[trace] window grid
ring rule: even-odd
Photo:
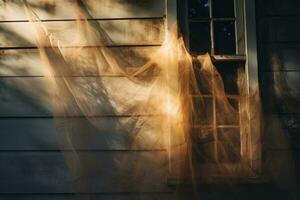
[[[224,54],[222,53],[217,54],[215,50],[215,29],[216,23],[221,22],[232,22],[234,23],[235,35],[235,53],[225,54],[226,55],[232,55],[230,56],[236,55],[238,54],[238,50],[237,31],[238,30],[237,25],[237,13],[238,13],[236,9],[236,1],[234,1],[234,16],[222,17],[218,17],[214,16],[213,11],[214,5],[214,1],[216,0],[209,0],[209,17],[204,17],[200,16],[194,17],[188,16],[188,22],[189,30],[191,26],[190,25],[191,22],[195,22],[199,23],[204,22],[209,23],[210,27],[210,43],[211,41],[210,54],[212,56],[216,55],[220,55]],[[187,2],[188,4],[192,1],[190,0]],[[195,54],[200,53],[198,52],[194,52]],[[242,60],[244,60],[244,58],[239,59]],[[188,7],[190,7],[189,4]]]
[[[212,58],[213,62],[232,62],[232,64],[235,62],[240,62],[244,63],[246,58],[242,55],[236,55],[240,53],[238,42],[238,36],[237,17],[236,0],[234,2],[234,17],[215,17],[213,13],[214,4],[214,0],[210,0],[209,11],[209,17],[190,17],[188,14],[188,24],[189,28],[188,29],[189,37],[188,42],[190,47],[190,34],[189,32],[190,28],[190,24],[195,22],[198,23],[209,23],[210,27],[209,26],[210,34],[210,54]],[[235,36],[234,40],[235,50],[234,54],[223,55],[221,54],[216,55],[215,32],[215,28],[216,24],[222,22],[234,22],[234,28]],[[205,129],[209,129],[213,130],[213,141],[214,153],[213,157],[215,162],[220,162],[219,151],[220,146],[219,145],[219,129],[240,129],[240,118],[238,125],[218,124],[217,115],[217,102],[216,95],[212,94],[206,95],[199,95],[198,97],[205,98],[212,98],[212,124],[210,125],[197,124],[193,124],[193,128],[200,128],[201,130]],[[240,97],[237,93],[237,95],[226,95],[228,99],[232,99],[237,100],[238,106],[238,110],[240,113]],[[191,52],[194,54],[199,54],[199,52]],[[212,87],[214,84],[213,79],[211,79],[212,83]],[[241,149],[239,153],[241,157]],[[192,96],[197,97],[197,94]],[[188,4],[192,1],[189,0]],[[240,141],[240,145],[243,143]],[[239,113],[239,118],[241,117]],[[240,67],[240,65],[237,66]]]

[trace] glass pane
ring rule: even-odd
[[[212,82],[212,77],[210,73],[205,73],[202,69],[201,71],[202,65],[196,62],[193,65],[194,72],[196,77],[197,84],[199,91],[192,91],[194,95],[195,94],[199,95],[199,93],[200,91],[200,94],[206,94],[204,95],[211,94],[212,94],[212,90],[211,86]]]
[[[241,151],[240,133],[240,129],[238,128],[225,128],[223,129],[218,129],[218,140],[219,138],[218,147],[218,157],[220,162],[236,162],[240,161],[241,156],[240,149]]]
[[[214,0],[213,3],[213,17],[216,18],[233,17],[235,16],[234,7],[234,0]]]
[[[214,29],[215,49],[215,54],[219,55],[226,54],[236,54],[235,34],[235,22],[233,21],[227,21],[225,22],[214,22]]]
[[[239,104],[239,103],[238,99],[229,98],[223,99],[216,98],[216,115],[217,125],[219,126],[221,125],[226,126],[231,125],[238,126],[240,123]]]
[[[217,119],[217,124],[220,125],[238,125],[239,123],[239,100],[236,98],[229,98],[229,97],[225,99],[219,98],[216,99]],[[224,87],[226,95],[237,95],[239,94],[238,83],[238,70],[242,65],[243,67],[242,63],[236,62],[223,62],[219,63],[215,63],[215,65],[223,80]],[[228,109],[223,109],[226,108]]]
[[[195,113],[194,119],[193,121],[194,125],[212,125],[213,117],[213,107],[212,98],[208,97],[196,97],[194,98],[193,98]]]
[[[224,85],[226,94],[237,94],[239,93],[238,88],[238,70],[241,65],[241,63],[235,62],[221,62],[217,63],[213,63],[216,67],[223,80]]]
[[[211,129],[194,129],[193,132],[192,136],[193,146],[192,144],[193,150],[193,160],[197,163],[201,164],[206,163],[214,163],[216,162],[215,157],[215,149],[216,151],[214,144],[213,130]]]
[[[200,53],[205,53],[210,52],[211,48],[210,26],[210,23],[204,22],[191,22],[190,25],[190,42],[189,40],[190,47],[190,51]]]
[[[199,143],[203,144],[210,143],[214,141],[213,130],[212,128],[193,128],[193,139]]]
[[[210,2],[210,0],[189,0],[189,17],[192,18],[209,18]]]

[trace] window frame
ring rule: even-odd
[[[211,55],[212,60],[217,62],[228,61],[234,61],[245,60],[245,71],[247,86],[247,95],[252,97],[255,93],[259,94],[258,87],[258,73],[257,52],[256,35],[255,2],[252,0],[235,0],[236,28],[236,55],[215,55],[213,51]],[[258,180],[261,178],[262,162],[262,155],[261,136],[259,132],[257,132],[257,125],[252,123],[250,121],[250,129],[249,133],[243,141],[246,145],[247,157],[246,161],[231,165],[223,164],[216,166],[216,164],[205,164],[202,166],[204,171],[206,172],[204,176],[200,173],[202,182],[227,182],[233,180],[243,182],[248,182],[253,179]],[[171,184],[183,183],[183,178],[180,173],[182,165],[177,163],[182,163],[184,155],[180,153],[184,147],[180,149],[173,144],[172,138],[170,135],[169,162],[169,173],[168,182]],[[165,0],[166,6],[166,31],[171,33],[174,24],[178,24],[177,15],[177,0]],[[249,119],[254,119],[256,108],[250,100],[249,105]],[[230,171],[233,173],[219,174],[214,174],[217,168],[224,167]],[[188,17],[184,16],[183,20],[184,26],[188,26]],[[189,36],[188,29],[184,29],[182,34]],[[185,37],[185,44],[189,44],[188,37]],[[183,9],[187,11],[188,7],[186,2]],[[184,180],[189,182],[190,180]],[[212,35],[211,38],[213,40]]]

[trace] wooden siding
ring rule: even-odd
[[[140,19],[123,20],[115,19],[113,20],[96,20],[107,32],[108,34],[114,42],[114,45],[158,45],[162,43],[164,38],[163,19]],[[35,46],[34,33],[33,25],[28,22],[0,22],[0,44],[1,48],[23,48]],[[76,35],[76,21],[56,21],[54,22],[44,22],[45,26],[50,29],[62,30],[64,31],[59,31],[53,32],[53,38],[60,38],[62,41],[70,43],[75,40],[78,35]],[[83,46],[102,45],[95,43],[90,44],[85,42],[85,43],[76,45]],[[25,29],[27,31],[22,31]]]
[[[116,18],[152,18],[163,17],[165,14],[165,2],[162,0],[111,0],[96,0],[98,1],[90,0],[84,0],[84,2],[87,7],[91,12],[93,18],[103,18],[107,19]],[[65,19],[73,20],[76,16],[73,7],[77,0],[29,0],[27,1],[35,10],[35,11],[42,20],[55,20],[59,21]],[[21,21],[28,20],[22,1],[16,0],[0,1],[0,21]]]
[[[98,175],[85,180],[74,182],[63,156],[72,155],[72,148],[59,146],[61,138],[59,128],[55,127],[47,90],[43,66],[36,47],[31,26],[27,18],[23,3],[18,0],[0,1],[0,125],[1,129],[0,146],[0,199],[36,199],[47,200],[51,199],[66,200],[75,199],[74,188],[79,188],[82,198],[91,194],[97,199],[172,199],[172,191],[167,187],[166,178],[168,171],[168,160],[166,151],[163,145],[163,133],[149,125],[137,135],[133,133],[124,133],[117,121],[126,120],[126,116],[115,116],[111,113],[106,113],[111,116],[100,116],[96,112],[93,119],[103,128],[96,130],[88,120],[78,116],[76,120],[78,128],[86,130],[85,135],[73,131],[72,138],[79,157],[83,159],[82,168]],[[99,24],[106,28],[114,43],[110,48],[117,48],[128,54],[128,65],[121,67],[128,68],[142,66],[150,55],[163,43],[165,32],[165,0],[84,0],[92,15]],[[76,34],[76,16],[72,8],[76,0],[28,0],[47,27],[65,30],[56,34],[60,37],[65,37],[66,41],[72,41]],[[98,79],[96,72],[89,72],[78,77],[74,71],[74,79]],[[116,83],[125,79],[121,77],[105,77]],[[78,187],[77,182],[84,182],[93,187]],[[155,123],[159,118],[153,116],[151,122]],[[135,138],[134,146],[129,138]],[[99,44],[81,44],[94,46]],[[115,160],[121,162],[116,165]]]
[[[105,200],[142,200],[140,199],[147,200],[166,200],[175,199],[175,195],[173,193],[165,192],[153,192],[149,193],[117,193],[97,194],[93,194],[92,197],[88,194],[85,194],[77,195],[78,199],[86,199],[90,198]],[[28,195],[20,194],[2,194],[1,196],[0,194],[0,199],[11,200],[74,200],[75,196],[72,194],[26,194]]]
[[[0,95],[0,117],[48,117],[52,116],[51,99],[49,96],[53,91],[47,89],[47,78],[43,77],[6,77],[0,79],[1,86],[0,87],[1,94]],[[78,85],[84,85],[95,84],[93,89],[97,89],[100,81],[111,84],[115,88],[122,89],[126,85],[125,89],[129,87],[134,90],[128,90],[128,97],[135,97],[130,102],[135,102],[146,103],[147,97],[142,92],[144,88],[143,86],[138,86],[124,77],[69,77],[77,86],[71,89],[76,89],[76,94],[74,91],[74,96],[79,97],[82,95],[87,95],[93,88],[85,87],[79,87]],[[108,116],[115,115],[114,111],[110,109],[100,108],[98,105],[98,109],[91,110],[88,114],[90,117],[101,116]],[[124,102],[116,101],[116,110],[123,113],[125,115],[133,114],[131,110],[123,104]],[[135,114],[152,115],[162,114],[158,111],[153,111],[149,110]],[[82,116],[82,112],[74,110],[72,116]],[[141,91],[140,94],[135,95],[136,91]],[[56,81],[59,85],[60,78]],[[98,98],[95,93],[95,98]],[[93,108],[96,108],[96,103]],[[58,116],[61,113],[57,113]]]
[[[81,150],[132,150],[164,150],[164,133],[153,126],[160,119],[156,118],[150,119],[149,123],[140,131],[138,135],[124,131],[118,121],[127,120],[127,116],[120,119],[113,117],[94,118],[100,128],[97,129],[93,127],[89,121],[83,118],[77,118],[72,120],[72,125],[77,127],[79,131],[73,131],[69,136],[72,140],[74,144],[73,148]],[[8,118],[5,117],[0,119],[1,132],[0,151],[54,151],[59,149],[64,150],[72,150],[72,148],[64,146],[59,147],[59,139],[63,139],[63,133],[59,131],[59,129],[54,127],[54,119],[50,118],[30,117]],[[131,138],[135,140],[132,141],[128,140]],[[81,132],[83,128],[84,133]]]
[[[85,170],[84,173],[89,173],[94,174],[80,177],[76,177],[76,181],[72,183],[71,182],[75,177],[71,177],[70,172],[66,166],[63,156],[71,156],[69,152],[62,153],[58,151],[38,152],[0,152],[0,168],[2,172],[0,176],[0,182],[1,186],[0,193],[73,193],[72,186],[77,188],[77,192],[84,193],[103,193],[124,192],[167,192],[168,188],[164,181],[167,168],[166,152],[154,151],[155,152],[105,151],[94,152],[90,151],[78,152],[76,156],[81,159],[81,163],[80,167]],[[120,165],[116,166],[115,162],[119,162]],[[77,186],[78,182],[83,185]],[[135,165],[140,162],[140,166]]]
[[[43,65],[41,60],[37,48],[31,49],[10,49],[0,50],[0,77],[24,77],[28,76],[33,77],[41,77],[45,75]],[[121,67],[130,69],[144,65],[147,60],[152,53],[160,47],[158,46],[136,46],[132,45],[127,47],[111,47],[112,50],[117,50],[122,51],[126,58],[126,65],[122,66]],[[91,76],[95,76],[99,74],[95,70],[91,71],[90,68],[87,73],[83,74],[82,69],[79,74],[77,71],[73,71],[73,72],[70,76],[84,75]],[[89,51],[90,48],[82,49],[82,52]]]
[[[263,103],[266,119],[265,118],[266,125],[265,134],[267,134],[266,138],[270,140],[276,140],[276,131],[282,129],[286,138],[290,146],[284,147],[275,145],[268,153],[274,157],[280,158],[280,154],[285,155],[289,155],[284,153],[289,151],[291,146],[293,150],[292,153],[296,163],[296,172],[300,174],[299,166],[300,166],[299,158],[300,136],[300,100],[299,102],[300,86],[300,2],[296,0],[288,0],[284,1],[278,0],[256,0],[257,13],[259,65],[261,92],[264,101]],[[277,124],[277,129],[270,128],[270,124]]]
[[[41,63],[31,35],[20,30],[28,24],[22,2],[18,0],[0,1],[0,77],[1,81],[0,90],[0,134],[0,199],[11,200],[75,200],[71,183],[72,177],[64,161],[63,155],[70,153],[70,149],[64,149],[60,152],[57,129],[54,127],[49,105],[44,101],[47,97],[46,91],[41,84],[44,75]],[[92,129],[88,129],[88,136],[84,142],[80,142],[78,147],[82,152],[83,157],[93,157],[101,163],[106,162],[112,158],[126,159],[124,170],[114,174],[109,165],[103,175],[87,182],[91,183],[97,182],[94,188],[82,189],[80,199],[93,194],[93,199],[118,200],[159,199],[175,199],[174,194],[166,185],[167,165],[167,155],[161,144],[155,139],[159,133],[154,130],[147,133],[153,134],[154,138],[149,144],[141,143],[134,150],[130,144],[125,142],[117,145],[104,145]],[[300,7],[299,0],[262,0],[257,0],[259,65],[262,94],[266,105],[270,102],[277,102],[275,76],[279,74],[283,76],[295,95],[299,95],[299,83],[300,59],[299,19]],[[146,28],[154,24],[158,27],[162,27],[164,22],[164,0],[85,0],[92,9],[93,16],[101,23],[117,24],[123,27],[120,33],[113,34],[119,43],[113,48],[128,48],[130,52],[135,52],[130,65],[126,67],[138,66],[145,61],[146,51],[152,51],[162,43],[164,33],[157,29],[153,30],[149,36],[144,33],[136,32],[139,40],[132,36],[121,37],[126,31],[128,24],[137,24]],[[203,186],[203,199],[239,199],[242,195],[244,199],[289,199],[288,195],[275,193],[273,189],[264,185],[260,187],[245,186],[247,189],[216,187],[209,189]],[[49,24],[74,24],[74,13],[69,9],[76,0],[31,0],[30,2],[37,10],[38,15]],[[291,104],[295,109],[278,109],[278,104],[274,106],[266,106],[268,114],[274,115],[279,113],[280,119],[291,139],[296,159],[300,158],[299,154],[300,140],[300,116],[298,104]],[[144,162],[144,168],[140,169],[139,173],[152,178],[147,183],[142,179],[134,180],[131,173],[137,158]],[[272,59],[274,55],[279,56],[281,64],[279,68],[274,65]],[[100,118],[101,123],[113,123],[114,118]],[[90,127],[87,122],[83,121],[84,126]],[[118,6],[111,7],[115,1]],[[269,123],[275,123],[269,118]]]

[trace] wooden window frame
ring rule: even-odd
[[[258,88],[258,74],[257,51],[256,35],[255,2],[252,0],[235,0],[236,14],[236,55],[215,55],[213,50],[211,53],[212,60],[217,61],[234,61],[245,60],[245,71],[247,86],[247,95],[251,96],[255,93],[259,93]],[[226,164],[215,166],[217,164],[206,164],[202,167],[209,171],[212,175],[205,174],[205,175],[201,177],[201,181],[214,183],[219,182],[228,182],[234,180],[240,182],[247,182],[261,179],[262,161],[262,156],[261,137],[260,133],[256,131],[257,129],[256,124],[252,124],[250,119],[250,129],[249,133],[246,137],[247,153],[247,167],[244,162],[234,166],[229,166]],[[181,166],[178,161],[183,160],[183,155],[180,153],[181,149],[175,148],[172,140],[173,136],[169,136],[170,144],[169,174],[168,181],[171,184],[183,183],[183,177],[180,176]],[[171,33],[174,24],[178,24],[177,17],[177,0],[165,0],[166,6],[166,31]],[[234,173],[224,174],[214,174],[214,167],[220,168],[221,167],[226,167],[226,169],[232,169]],[[257,107],[254,107],[253,102],[249,102],[249,118],[252,119],[255,114]],[[189,33],[183,31],[185,35]],[[188,21],[183,22],[187,25]],[[186,41],[186,45],[190,42]],[[184,180],[189,182],[190,180]]]

